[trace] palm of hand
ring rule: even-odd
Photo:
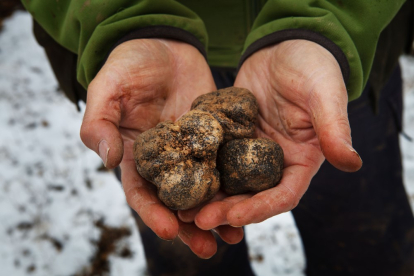
[[[139,176],[136,170],[132,152],[133,143],[137,135],[163,121],[168,120],[174,121],[189,110],[194,99],[200,95],[216,89],[210,70],[203,56],[193,47],[184,43],[166,40],[150,39],[141,39],[127,42],[115,48],[102,68],[89,87],[88,92],[87,106],[81,131],[81,137],[85,145],[97,152],[105,162],[106,167],[112,168],[120,164],[122,173],[122,183],[128,204],[137,212],[147,226],[163,239],[173,239],[178,235],[191,249],[194,253],[203,258],[211,257],[215,252],[217,246],[214,238],[210,231],[199,230],[194,224],[185,224],[178,220],[174,214],[162,204],[156,195],[155,187]],[[243,235],[243,230],[229,227],[221,227],[216,230],[222,238],[228,242],[234,243],[240,241]]]
[[[119,128],[125,141],[133,141],[138,134],[153,127],[161,121],[170,120],[174,121],[188,110],[192,102],[197,96],[215,89],[215,85],[205,60],[197,50],[190,46],[183,43],[161,40],[139,40],[139,44],[134,41],[125,43],[119,46],[112,52],[104,66],[92,83],[88,93],[100,93],[99,97],[104,96],[108,108],[114,111],[113,117],[117,119]],[[198,80],[195,82],[189,82],[188,78]],[[186,51],[186,55],[181,55],[182,51]]]
[[[236,81],[235,85],[249,88],[255,95],[259,103],[259,115],[256,133],[257,137],[266,137],[278,142],[284,150],[285,164],[283,179],[279,186],[268,192],[260,193],[254,196],[260,204],[256,204],[257,208],[264,208],[259,205],[274,205],[271,201],[278,201],[276,208],[280,212],[289,211],[295,207],[306,190],[312,177],[318,170],[324,159],[315,130],[313,126],[312,113],[309,103],[312,97],[314,81],[309,75],[316,73],[306,70],[312,68],[312,60],[295,60],[296,49],[293,49],[291,42],[285,42],[291,45],[284,45],[267,49],[248,59],[244,67],[240,72]],[[260,222],[269,216],[269,212],[261,212],[261,216],[255,216],[254,222]],[[243,216],[245,221],[250,218]],[[308,55],[313,58],[315,54]]]
[[[361,160],[351,145],[350,129],[347,117],[347,94],[340,69],[334,57],[322,47],[307,41],[288,41],[260,50],[246,60],[238,73],[235,86],[247,88],[254,93],[258,101],[260,110],[256,133],[257,136],[271,138],[280,144],[284,151],[285,159],[284,173],[281,183],[274,188],[255,194],[228,197],[220,196],[214,202],[202,208],[196,215],[196,211],[181,212],[179,216],[188,222],[195,218],[196,225],[203,229],[209,229],[225,223],[235,226],[239,226],[260,222],[270,217],[293,209],[306,191],[313,177],[326,157],[333,165],[342,170],[355,171],[361,166]]]

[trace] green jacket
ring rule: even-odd
[[[376,48],[381,32],[390,22],[404,3],[404,0],[247,0],[181,0],[177,1],[171,0],[21,0],[34,18],[51,37],[64,47],[77,55],[77,79],[85,89],[97,73],[111,50],[117,43],[136,38],[169,38],[181,40],[190,43],[199,49],[202,53],[207,52],[207,59],[211,66],[235,68],[254,52],[264,47],[287,39],[305,39],[313,41],[325,47],[335,56],[339,63],[346,81],[350,100],[357,98],[361,93],[368,79],[373,62]]]

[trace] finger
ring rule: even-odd
[[[243,228],[239,227],[234,227],[227,225],[223,225],[213,229],[213,231],[217,233],[223,241],[229,244],[236,244],[240,242],[243,238],[244,236],[244,232]]]
[[[179,222],[180,226],[178,235],[183,242],[185,244],[199,257],[203,259],[208,259],[212,257],[217,251],[217,244],[215,239],[211,232],[202,230],[197,227],[192,223],[187,223]]]
[[[116,89],[111,82],[107,79],[97,77],[90,85],[88,89],[88,95],[85,113],[80,132],[80,136],[84,144],[89,148],[97,153],[101,158],[105,166],[110,169],[118,166],[122,159],[123,153],[123,141],[118,129],[120,118],[121,120],[121,111],[120,102],[110,97],[111,93]]]
[[[183,222],[188,223],[194,222],[194,220],[196,216],[203,207],[213,202],[219,201],[227,197],[227,196],[224,192],[220,191],[211,199],[211,200],[200,205],[194,208],[186,210],[179,210],[177,214],[178,214],[178,218]]]
[[[258,223],[263,221],[278,214],[289,211],[296,207],[300,199],[306,191],[312,177],[315,173],[315,169],[308,167],[296,165],[284,169],[282,181],[275,187],[271,189],[263,191],[234,205],[229,211],[227,215],[227,220],[230,226],[239,227],[254,223]]]
[[[228,197],[221,201],[213,202],[209,204],[202,208],[195,218],[195,224],[201,229],[208,230],[213,229],[219,226],[228,224],[227,218],[227,214],[230,209],[237,203],[246,199],[252,196],[251,194],[244,194],[240,195]]]
[[[348,119],[347,106],[348,101],[346,89],[343,80],[331,78],[329,81],[322,80],[316,85],[309,100],[310,111],[312,115],[312,122],[319,140],[321,149],[326,159],[334,166],[342,171],[351,172],[359,170],[362,165],[362,160],[352,145],[351,131]]]
[[[194,222],[195,217],[204,205],[203,205],[187,210],[181,210],[177,212],[178,217],[181,221],[186,223],[190,223]]]
[[[156,194],[156,190],[154,186],[146,181],[137,173],[134,162],[131,160],[124,160],[121,164],[121,170],[122,174],[121,176],[123,188],[126,196],[127,201],[130,207],[136,211],[146,225],[153,230],[156,235],[165,240],[173,240],[178,234],[179,227],[177,218],[175,216],[172,211],[171,211],[161,203]]]

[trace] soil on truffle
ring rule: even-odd
[[[258,104],[254,95],[248,89],[234,87],[230,87],[202,95],[195,99],[192,104],[192,109],[202,110],[211,113],[220,123],[224,131],[224,138],[225,142],[233,139],[248,138],[253,137],[255,130],[255,125],[258,115]]]
[[[212,198],[220,188],[220,182],[224,186],[224,190],[230,194],[236,194],[251,191],[260,191],[274,186],[280,181],[283,164],[283,153],[278,145],[271,140],[257,139],[246,139],[254,136],[258,112],[258,104],[253,94],[248,89],[232,87],[202,95],[194,100],[191,111],[184,115],[177,122],[165,121],[138,136],[134,145],[134,157],[139,174],[157,187],[159,199],[169,208],[177,210],[184,210],[192,208]],[[225,144],[218,157],[220,174],[216,167],[218,149]],[[240,165],[237,160],[241,161]]]
[[[282,177],[283,163],[284,158],[282,149],[277,143],[272,140],[263,138],[257,139],[239,139],[233,140],[227,143],[219,150],[218,157],[217,167],[220,173],[220,180],[222,189],[228,194],[233,195],[251,192],[259,192],[276,186],[280,181]]]
[[[219,146],[223,140],[223,129],[210,113],[198,110],[192,110],[175,123],[168,121],[159,124],[154,128],[143,133],[137,137],[134,147],[134,156],[139,174],[147,180],[157,186],[159,199],[169,208],[177,210],[183,210],[192,208],[203,202],[211,199],[220,188],[219,174],[216,168],[216,159]]]

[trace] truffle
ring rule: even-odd
[[[134,143],[134,157],[138,172],[143,177],[157,187],[159,199],[169,208],[177,210],[184,210],[192,208],[212,198],[220,188],[220,181],[226,192],[230,194],[237,194],[252,191],[260,191],[274,186],[280,181],[283,164],[283,153],[279,145],[269,139],[244,139],[253,137],[255,130],[255,125],[258,115],[258,104],[253,94],[246,89],[231,87],[203,95],[194,100],[190,111],[174,123],[170,121],[160,123],[155,127],[139,135]],[[216,162],[219,162],[219,173]]]
[[[281,147],[277,143],[272,140],[264,138],[258,139],[239,139],[233,140],[227,143],[219,150],[218,157],[217,167],[220,173],[220,180],[222,189],[230,195],[234,195],[249,192],[259,192],[276,186],[280,181],[282,177],[282,173],[284,156]]]
[[[248,89],[233,87],[227,88],[205,94],[200,96],[193,101],[191,109],[203,110],[212,114],[220,123],[224,131],[224,140],[229,141],[233,139],[248,138],[253,137],[255,130],[255,125],[258,115],[258,104],[254,95]]]
[[[158,190],[158,196],[163,203],[171,209],[182,210],[193,208],[202,202],[211,199],[220,188],[219,176],[216,166],[217,151],[223,140],[223,129],[210,113],[198,110],[193,110],[184,115],[175,123],[168,121],[160,123],[155,127],[139,135],[134,143],[134,157],[138,172],[141,176],[156,186]]]

